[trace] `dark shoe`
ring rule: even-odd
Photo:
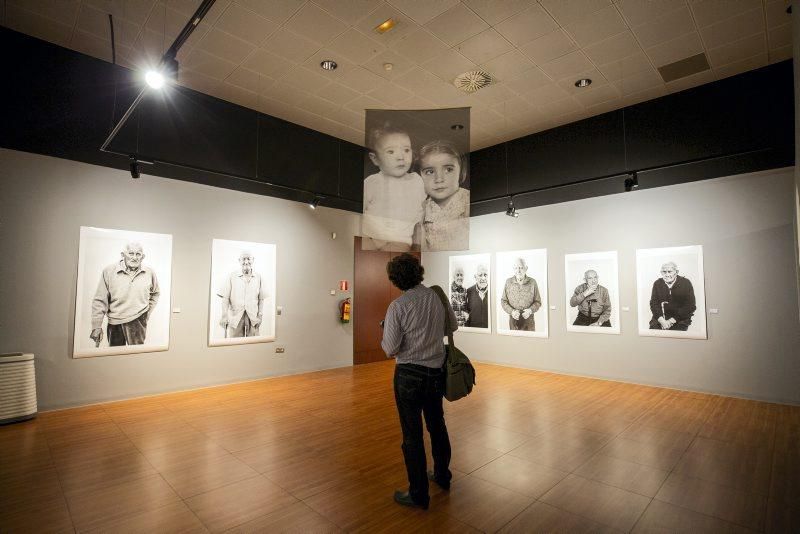
[[[394,500],[399,504],[406,506],[419,508],[424,510],[428,510],[428,503],[423,504],[415,502],[410,495],[408,491],[404,492],[397,490],[394,494]]]
[[[428,471],[427,474],[429,480],[436,483],[438,486],[444,490],[448,491],[450,488],[450,483],[449,481],[445,482],[440,480],[436,478],[433,471]]]

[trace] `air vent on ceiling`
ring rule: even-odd
[[[473,93],[491,84],[493,80],[492,76],[488,72],[476,70],[477,71],[468,71],[461,74],[456,77],[453,82],[455,87],[467,93]]]
[[[704,52],[660,67],[659,66],[658,70],[664,81],[669,82],[695,74],[709,69],[710,67]]]

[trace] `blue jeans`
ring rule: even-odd
[[[402,447],[409,483],[409,493],[414,502],[421,504],[428,504],[429,498],[426,457],[423,440],[422,415],[424,414],[426,426],[430,436],[434,463],[434,475],[438,481],[449,482],[452,477],[449,467],[451,452],[449,438],[443,415],[442,400],[444,392],[444,371],[440,368],[430,368],[413,364],[397,364],[394,377],[394,389],[403,437]]]

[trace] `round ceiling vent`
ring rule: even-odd
[[[484,71],[477,70],[475,71],[467,71],[457,76],[454,80],[455,87],[467,93],[473,93],[491,84],[493,80],[491,75]]]

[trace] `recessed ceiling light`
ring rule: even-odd
[[[581,88],[589,86],[592,82],[592,80],[587,78],[583,78],[576,81],[574,85],[577,87]]]
[[[396,24],[396,20],[389,18],[376,27],[375,30],[379,33],[385,33],[391,30]]]
[[[464,126],[461,124],[455,124],[451,125],[451,127],[452,130],[459,131],[464,129]]]
[[[385,71],[391,71],[393,68],[393,64],[389,62],[383,64],[383,67]]]
[[[338,66],[336,62],[332,60],[323,60],[320,64],[321,68],[325,70],[331,71],[335,70]]]

